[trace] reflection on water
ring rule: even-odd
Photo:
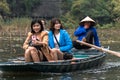
[[[0,74],[0,80],[119,80],[120,78],[120,60],[119,58],[108,53],[107,52],[107,56],[106,60],[105,65],[100,67],[101,68],[96,69],[81,71],[68,73],[62,74],[48,73],[50,74],[44,73],[20,73],[20,75],[16,75],[17,73],[9,75],[5,74],[4,75],[1,71]],[[0,62],[8,61],[9,59],[13,59],[17,57],[23,56],[24,50],[22,49],[22,45],[24,41],[25,38],[23,37],[24,38],[16,37],[12,38],[8,37],[0,37],[0,45],[1,43],[0,50]],[[117,42],[117,43],[104,44],[103,46],[110,46],[110,48],[111,50],[120,51],[120,43]]]
[[[22,51],[22,45],[24,38],[22,39],[18,37],[14,38],[6,37],[4,38],[0,38],[0,45],[1,43],[0,49],[0,53],[19,53],[17,52],[21,53]]]
[[[45,73],[47,74],[39,74],[35,73],[37,74],[31,74],[33,75],[29,74],[21,75],[18,76],[14,75],[16,76],[12,75],[13,76],[9,75],[9,76],[7,75],[1,76],[1,79],[4,80],[2,79],[9,80],[119,80],[120,78],[119,74],[120,72],[120,68],[118,67],[113,67],[108,69],[106,69],[108,68],[104,69],[99,70],[101,69],[95,69],[83,71],[74,72],[70,73],[58,74],[51,74],[53,73],[49,74]]]
[[[5,37],[1,37],[0,40],[0,45],[1,43],[0,50],[0,54],[1,54],[0,58],[0,62],[3,61],[5,61],[10,58],[15,58],[15,57],[23,54],[24,53],[24,49],[23,51],[22,47],[24,40],[24,38],[14,37],[16,38]]]

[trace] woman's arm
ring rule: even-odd
[[[67,31],[64,31],[63,35],[61,36],[63,36],[61,42],[63,43],[61,44],[60,42],[61,47],[60,45],[60,50],[62,51],[66,51],[66,52],[70,51],[70,50],[73,46],[72,45],[72,41],[70,37],[70,36]],[[63,44],[63,45],[62,46],[62,44]]]
[[[29,32],[25,41],[23,44],[23,49],[27,49],[29,46],[29,42],[32,35],[32,34],[33,33]]]
[[[42,32],[41,35],[41,41],[36,41],[37,43],[35,44],[39,45],[42,45],[47,44],[48,46],[48,33],[46,32]]]

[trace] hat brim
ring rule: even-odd
[[[94,26],[96,25],[96,22],[88,16],[86,17],[82,20],[81,20],[79,24],[82,25],[84,25],[85,22],[91,22],[91,25]]]

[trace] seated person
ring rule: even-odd
[[[56,55],[59,55],[59,58],[62,59],[63,59],[63,53],[59,51],[56,49],[50,49],[48,46],[48,34],[45,30],[44,32],[44,28],[41,21],[39,20],[33,20],[31,23],[31,32],[28,32],[28,35],[23,45],[23,47],[25,50],[25,61],[28,62],[33,62],[48,61],[53,61],[58,60],[58,56]]]
[[[94,20],[87,16],[87,17],[80,21],[80,25],[79,23],[80,26],[75,30],[74,35],[79,38],[76,39],[82,41],[92,44],[93,44],[97,46],[100,46],[99,39],[97,33],[96,28],[94,28],[95,24],[96,24]],[[73,47],[77,49],[87,49],[91,48],[85,45],[83,45],[77,42],[78,41],[73,41]]]
[[[53,48],[51,49],[55,48],[63,52],[64,52],[65,55],[64,54],[64,58],[66,56],[72,56],[68,54],[71,54],[70,51],[72,48],[72,41],[70,37],[70,36],[67,31],[63,29],[63,26],[60,20],[56,18],[53,18],[51,21],[49,35],[49,42],[48,40],[50,48]],[[67,53],[66,55],[65,53],[66,51]]]
[[[44,31],[48,32],[49,31],[45,28],[47,28],[46,25],[46,20],[45,19],[41,19],[41,21],[43,25]]]

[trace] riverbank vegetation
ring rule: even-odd
[[[50,19],[53,17],[58,17],[60,18],[67,24],[73,23],[76,24],[82,19],[87,16],[89,16],[95,20],[100,26],[97,27],[111,27],[115,25],[116,23],[120,23],[120,1],[118,0],[85,0],[1,0],[0,3],[0,13],[1,17],[5,22],[8,18],[9,19],[16,17],[32,17],[30,18],[36,17]]]
[[[53,17],[57,17],[61,19],[63,24],[64,24],[65,28],[71,35],[72,39],[76,39],[75,38],[73,35],[74,30],[78,27],[79,23],[80,20],[87,16],[89,16],[95,20],[97,24],[95,27],[97,28],[99,37],[101,41],[109,41],[107,42],[115,41],[119,41],[120,39],[118,36],[119,36],[120,28],[120,7],[119,0],[79,0],[10,0],[3,0],[1,1],[0,2],[0,36],[11,36],[13,35],[22,37],[26,36],[28,31],[30,31],[30,23],[33,18],[42,18],[46,19],[47,23],[47,26],[45,27],[49,28],[49,22]],[[50,11],[52,11],[52,8],[54,11],[54,15],[50,12],[49,14],[45,14],[49,12]],[[54,7],[60,11],[55,11],[53,8],[55,8]],[[34,14],[40,14],[40,15],[35,16]],[[42,11],[44,10],[48,11],[48,12]],[[40,7],[41,11],[39,11],[39,9]],[[41,12],[43,12],[42,16],[41,13]],[[48,5],[45,4],[47,3]],[[60,5],[57,5],[58,4]],[[49,15],[50,14],[52,15]],[[55,15],[56,14],[58,15]]]
[[[30,24],[32,19],[30,18],[15,18],[9,21],[3,22],[5,21],[0,21],[0,36],[2,36],[6,37],[6,36],[10,37],[15,36],[13,37],[18,36],[21,38],[21,37],[25,37],[27,34],[29,30],[30,32]],[[116,25],[115,27],[107,28],[103,27],[105,28],[96,27],[98,31],[98,34],[100,38],[100,41],[106,42],[110,42],[119,41],[120,39],[119,35],[120,36],[119,32],[120,34],[120,30],[119,26],[117,27]],[[61,22],[63,23],[65,27],[64,27],[70,34],[72,39],[76,39],[76,38],[73,34],[74,30],[77,28],[78,24],[70,23],[68,27],[65,26],[69,24],[64,23],[64,21]],[[47,21],[47,24],[46,27],[48,31],[50,21]],[[69,27],[70,26],[72,27]]]

